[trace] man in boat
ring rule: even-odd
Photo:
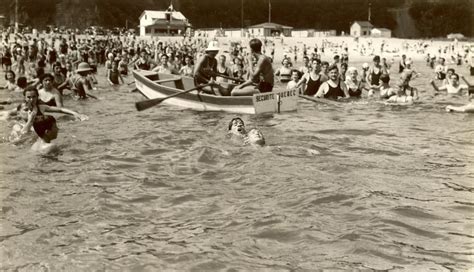
[[[248,80],[241,84],[236,86],[231,93],[232,96],[249,96],[258,93],[271,92],[273,88],[274,82],[274,76],[273,71],[272,62],[270,58],[262,54],[261,50],[262,46],[262,42],[258,39],[252,39],[249,43],[252,55],[257,61],[256,67],[254,68],[253,72]]]
[[[219,51],[217,41],[211,41],[208,46],[205,50],[205,54],[198,60],[195,66],[194,75],[194,80],[196,85],[207,84],[212,84],[211,86],[202,88],[201,90],[209,94],[214,94],[220,96],[228,94],[227,89],[214,82],[218,74],[217,67],[217,62],[216,57]]]

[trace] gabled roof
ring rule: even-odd
[[[373,27],[373,26],[370,22],[366,21],[356,21],[351,25],[357,24],[362,27]]]
[[[277,29],[282,28],[289,29],[293,29],[293,27],[287,26],[282,25],[270,22],[260,24],[247,27],[250,28],[266,28]]]
[[[166,19],[166,15],[167,11],[158,11],[148,10],[144,10],[140,16],[139,19],[141,19],[145,14],[149,16],[154,19]],[[181,20],[187,20],[186,18],[181,12],[177,11],[171,11],[171,15],[172,19]]]

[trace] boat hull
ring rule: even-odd
[[[221,111],[246,114],[254,114],[271,112],[292,111],[296,110],[297,93],[294,91],[284,91],[258,94],[251,96],[221,96],[211,95],[195,90],[162,101],[167,104],[191,109],[199,111]],[[195,87],[193,78],[166,74],[160,74],[149,71],[139,70],[133,72],[133,74],[138,91],[148,99],[163,98],[176,94]]]
[[[236,113],[255,114],[255,106],[254,108],[252,97],[240,97],[220,96],[210,95],[197,91],[193,91],[162,101],[167,104],[191,109],[199,111],[223,111]],[[154,82],[157,74],[147,71],[133,71],[133,73],[138,91],[148,99],[162,98],[181,92],[186,89],[191,89],[195,86],[192,78],[186,77],[181,77],[181,82],[172,82],[174,81],[159,84]],[[176,76],[173,75],[158,74],[158,79],[164,79],[174,77]]]

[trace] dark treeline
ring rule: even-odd
[[[376,26],[396,29],[398,25],[394,10],[405,9],[413,19],[420,36],[425,37],[441,37],[453,32],[458,32],[472,37],[472,18],[474,1],[470,0],[293,0],[271,0],[271,21],[297,28],[333,29],[348,32],[351,22],[358,20],[367,20],[369,1],[371,5],[371,22]],[[49,24],[58,25],[74,28],[84,28],[91,25],[100,25],[106,27],[125,27],[127,21],[129,29],[138,26],[138,17],[144,9],[159,10],[165,9],[170,5],[170,0],[139,0],[135,1],[125,0],[18,0],[20,4],[19,11],[20,22],[34,27],[41,28]],[[195,28],[217,27],[230,28],[238,28],[242,25],[241,14],[242,0],[173,0],[174,7],[186,16]],[[267,22],[269,18],[269,0],[243,0],[244,26]],[[15,0],[2,0],[0,6],[0,14],[4,9],[7,19],[13,21]]]

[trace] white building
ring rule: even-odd
[[[256,25],[250,26],[247,28],[250,35],[252,36],[261,37],[281,36],[282,34],[287,37],[291,37],[291,32],[293,28],[294,27],[286,26],[270,22],[266,22],[268,23],[264,23]]]
[[[370,22],[366,21],[356,21],[351,25],[350,32],[351,36],[358,37],[370,36],[371,35],[371,31],[374,27],[373,26]]]
[[[234,28],[230,29],[230,28],[228,29],[224,29],[224,36],[226,37],[237,38],[241,38],[242,36],[242,30],[239,28]]]
[[[391,36],[391,30],[386,28],[373,28],[371,31],[371,36],[373,37],[377,37],[390,38]]]
[[[172,3],[167,10],[163,11],[159,11],[147,10],[143,11],[139,18],[140,26],[139,24],[140,32],[140,36],[147,36],[168,35],[183,34],[190,25],[187,18],[179,11],[174,10]]]

